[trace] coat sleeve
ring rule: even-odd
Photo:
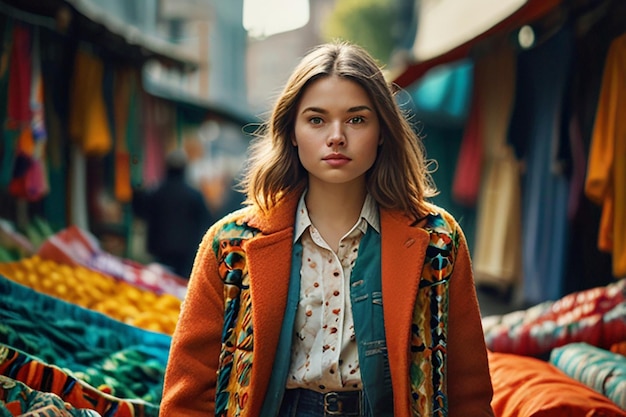
[[[450,281],[448,336],[448,383],[449,417],[493,417],[491,402],[493,393],[488,364],[487,352],[482,325],[480,312],[473,277],[471,262],[464,234],[458,224],[450,223],[455,225],[459,238],[459,246],[454,268]]]
[[[224,310],[223,303],[223,285],[218,273],[218,264],[212,245],[217,225],[208,231],[200,245],[192,271],[185,300],[182,305],[178,323],[173,336],[165,376],[163,394],[160,410],[160,417],[177,416],[195,417],[214,415],[217,372],[221,343],[221,336]]]

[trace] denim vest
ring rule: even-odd
[[[351,275],[350,293],[363,387],[372,415],[379,417],[393,417],[393,397],[391,385],[391,377],[388,360],[383,316],[381,266],[381,246],[380,235],[369,226],[360,243],[358,256]],[[292,261],[288,298],[273,370],[260,416],[277,416],[283,397],[291,360],[278,360],[278,358],[291,358],[291,349],[295,319],[300,293],[300,274],[302,262],[302,246],[299,241],[293,244]]]

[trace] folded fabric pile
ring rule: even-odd
[[[95,415],[81,413],[80,409],[91,410],[103,416],[130,417],[157,417],[161,398],[163,378],[171,341],[171,337],[162,333],[152,332],[120,322],[104,315],[35,291],[0,277],[0,376],[4,377],[4,390],[0,399],[0,406],[19,408],[19,412],[7,415],[18,415],[41,411],[51,405],[41,401],[16,401],[15,393],[19,391],[21,399],[58,397],[70,407],[60,415]]]
[[[494,391],[492,406],[496,417],[626,417],[626,412],[608,398],[580,382],[573,379],[550,363],[536,358],[512,354],[493,352],[489,351],[490,370]]]
[[[615,403],[626,411],[626,357],[585,343],[573,343],[553,350],[550,356],[550,362],[569,376],[611,399]]]
[[[511,353],[548,359],[551,349],[571,343],[582,342],[608,350],[615,344],[626,340],[626,278],[609,285],[570,294],[558,300],[541,303],[527,309],[496,316],[483,317],[483,324],[487,346],[493,351]]]

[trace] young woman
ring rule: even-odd
[[[225,217],[209,229],[198,251],[181,316],[173,338],[164,387],[161,416],[366,416],[370,417],[449,416],[493,416],[490,404],[492,393],[485,346],[467,246],[461,229],[450,214],[426,201],[433,193],[419,140],[398,107],[378,65],[365,50],[347,43],[331,43],[314,48],[298,65],[276,103],[264,134],[254,143],[244,184],[248,206]]]

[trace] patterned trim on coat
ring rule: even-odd
[[[233,222],[225,225],[221,231],[216,234],[216,239],[213,243],[213,249],[217,257],[219,274],[224,284],[224,322],[222,334],[222,346],[219,360],[216,393],[216,416],[239,416],[244,409],[248,398],[249,385],[253,356],[253,343],[252,310],[247,262],[244,247],[245,241],[257,235],[259,231],[242,223]]]
[[[450,226],[440,214],[432,214],[427,217],[427,224],[424,228],[430,233],[430,240],[427,248],[413,316],[411,350],[411,366],[410,371],[412,403],[412,416],[417,417],[433,416],[442,417],[447,416],[446,361],[448,307],[449,297],[448,293],[449,279],[452,273],[459,242],[459,236]]]
[[[447,398],[445,381],[446,369],[445,364],[448,309],[448,281],[453,269],[454,261],[458,248],[459,236],[439,213],[427,216],[426,230],[430,233],[430,242],[427,249],[413,317],[411,349],[412,362],[410,371],[413,417],[433,416],[445,417],[447,413]],[[219,361],[216,400],[216,417],[240,416],[246,407],[253,357],[253,335],[249,279],[244,247],[246,242],[261,232],[244,224],[233,222],[226,224],[217,235],[212,247],[218,259],[219,274],[225,285],[224,290],[225,315],[222,337],[222,348]]]

